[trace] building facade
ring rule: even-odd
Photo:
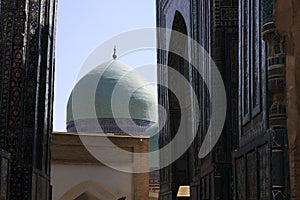
[[[230,183],[232,174],[232,147],[237,146],[238,132],[237,112],[238,96],[238,25],[238,8],[237,1],[194,1],[157,1],[157,23],[159,27],[175,30],[186,35],[196,41],[211,55],[219,69],[225,83],[228,99],[228,115],[222,135],[212,152],[202,159],[198,158],[199,149],[205,137],[205,133],[209,125],[210,107],[209,93],[200,74],[196,72],[190,64],[181,65],[179,57],[167,51],[159,51],[158,60],[159,64],[167,65],[183,74],[192,86],[199,102],[199,110],[195,111],[192,103],[185,109],[190,121],[199,120],[199,127],[194,127],[186,130],[186,134],[191,135],[196,135],[194,142],[191,146],[181,158],[169,166],[161,170],[161,188],[160,199],[175,199],[180,185],[190,185],[190,192],[193,199],[232,199],[231,187]],[[164,106],[169,113],[168,123],[162,130],[160,141],[160,145],[163,146],[169,142],[176,132],[178,127],[174,125],[179,123],[181,118],[180,108],[174,97],[170,92],[161,87],[159,89],[159,103]],[[179,44],[180,47],[186,46],[185,52],[197,62],[208,76],[208,65],[197,54],[192,48],[187,48],[189,45],[187,40],[184,44]],[[170,87],[175,82],[163,66],[158,71],[158,84],[168,85]],[[159,48],[166,49],[176,48],[176,41],[171,38],[164,38],[160,32],[159,44]],[[170,155],[161,155],[160,159],[163,163],[164,156]],[[170,46],[160,47],[167,44]]]
[[[117,135],[112,133],[108,134],[98,133],[75,133],[66,132],[62,133],[52,133],[52,144],[51,153],[52,157],[51,166],[51,183],[53,187],[53,200],[120,200],[126,198],[126,200],[137,199],[149,199],[149,173],[129,173],[125,171],[131,171],[133,167],[138,165],[137,160],[132,156],[118,156],[115,152],[116,146],[125,150],[137,153],[145,153],[149,151],[149,137],[141,136],[131,136]],[[95,153],[109,155],[100,161],[96,158]],[[121,165],[124,171],[116,170],[110,166]],[[146,156],[144,160],[145,165],[148,165],[148,159]],[[108,138],[114,145],[107,143]],[[93,148],[93,155],[89,150]],[[85,140],[84,144],[81,140]]]
[[[179,122],[185,119],[191,121],[190,128],[185,129],[186,138],[195,135],[194,142],[186,152],[176,161],[170,165],[160,170],[161,184],[160,199],[176,199],[176,195],[180,186],[186,185],[190,186],[191,199],[297,199],[296,183],[299,179],[299,170],[297,163],[299,131],[296,125],[299,120],[299,113],[295,105],[299,102],[296,93],[299,89],[296,79],[297,64],[295,55],[298,49],[296,36],[299,32],[299,10],[295,1],[291,1],[285,6],[278,1],[268,0],[261,1],[257,0],[201,0],[179,1],[157,0],[157,27],[175,30],[186,35],[196,41],[208,52],[220,71],[225,87],[227,98],[227,112],[223,130],[219,140],[210,153],[203,158],[198,158],[199,150],[205,138],[210,122],[211,111],[209,93],[203,77],[194,70],[191,60],[197,60],[203,71],[203,76],[210,76],[210,66],[205,64],[199,50],[193,48],[190,41],[174,40],[171,35],[161,30],[158,31],[158,83],[169,88],[176,87],[176,81],[170,72],[170,68],[174,69],[183,75],[192,87],[199,104],[199,110],[195,109],[192,98],[188,95],[189,106],[180,109],[178,101],[171,91],[162,86],[158,87],[159,102],[168,112],[167,124],[161,124],[160,147],[167,145],[176,134]],[[163,162],[175,152],[175,146],[171,151],[160,155],[161,163],[164,167]],[[187,54],[189,59],[184,61],[180,56],[173,54],[175,48],[182,55]],[[199,127],[193,127],[195,121],[199,121]],[[291,27],[286,26],[285,21],[289,23]]]
[[[37,0],[1,0],[0,3],[0,108],[1,117],[0,128],[0,148],[9,154],[1,154],[2,158],[1,165],[1,191],[1,199],[29,199],[47,200],[51,198],[50,175],[50,134],[52,131],[52,118],[54,67],[55,21],[57,1],[53,0],[35,1]],[[2,183],[7,180],[7,185]],[[9,165],[6,160],[9,159]]]

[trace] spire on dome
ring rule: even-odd
[[[114,60],[117,58],[116,52],[117,50],[115,45],[114,48],[114,52],[113,56],[112,56]]]

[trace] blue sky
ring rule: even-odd
[[[59,0],[57,23],[56,48],[55,90],[54,109],[54,131],[65,131],[66,106],[69,95],[77,79],[78,74],[82,65],[90,54],[105,41],[120,33],[140,28],[151,27],[155,27],[155,0],[86,0],[82,1],[76,0]],[[121,58],[121,61],[133,67],[137,67],[141,65],[155,63],[155,51],[148,51],[134,52]],[[155,69],[145,72],[145,76],[155,76]],[[113,47],[107,50],[113,52]]]

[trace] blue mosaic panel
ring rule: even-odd
[[[264,0],[262,1],[263,13],[263,23],[265,23],[273,21],[273,7],[274,5],[273,0]]]

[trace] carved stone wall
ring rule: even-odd
[[[11,173],[9,187],[9,199],[31,199],[50,199],[51,192],[49,174],[50,176],[50,132],[52,132],[52,113],[54,68],[54,48],[56,0],[1,0],[0,37],[0,113],[1,117],[0,128],[0,147],[7,151],[11,154]]]

